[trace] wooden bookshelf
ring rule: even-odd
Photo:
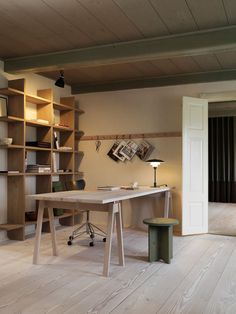
[[[13,143],[10,145],[1,145],[0,148],[6,150],[7,154],[7,169],[0,169],[8,171],[19,171],[14,173],[0,173],[0,175],[6,177],[7,183],[8,198],[7,203],[8,208],[7,217],[7,223],[0,224],[0,230],[6,230],[9,238],[15,240],[25,240],[25,226],[36,224],[36,221],[30,221],[26,220],[26,213],[29,209],[27,202],[27,187],[29,183],[32,189],[32,185],[36,193],[43,193],[52,192],[52,184],[55,179],[65,181],[77,180],[84,175],[79,171],[80,162],[83,157],[83,153],[78,150],[79,118],[79,114],[85,113],[75,106],[75,100],[72,96],[60,98],[60,102],[54,101],[52,89],[37,90],[37,95],[32,95],[25,92],[25,79],[9,80],[8,87],[0,89],[0,95],[4,95],[8,97],[8,117],[0,117],[0,123],[3,122],[7,123],[7,137],[13,138]],[[28,159],[40,164],[47,164],[51,166],[51,173],[31,173],[25,171],[25,166],[26,156],[29,164]],[[73,225],[75,220],[74,216],[79,214],[74,211],[70,212],[65,211],[63,215],[54,217],[59,219],[61,225]],[[25,145],[30,141],[41,141],[50,142],[51,148]],[[71,150],[62,150],[54,148],[54,132],[56,132],[60,146],[65,147],[71,147]],[[48,215],[45,211],[44,216],[44,231],[49,231]],[[63,169],[64,172],[54,172],[53,165],[54,153],[57,161],[57,169]],[[33,108],[35,116],[30,119],[26,113]],[[32,203],[32,210],[37,210],[37,203]],[[49,124],[41,122],[39,120],[46,120]],[[57,122],[54,121],[57,115]],[[56,123],[62,125],[54,125]]]

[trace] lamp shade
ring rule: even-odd
[[[59,87],[64,88],[65,83],[64,78],[64,72],[62,71],[60,71],[60,76],[58,80],[57,78],[57,82],[56,80],[55,85]]]
[[[154,168],[158,167],[160,164],[161,163],[165,161],[158,159],[152,159],[145,161],[151,164],[150,165]]]
[[[160,163],[164,162],[163,160],[159,159],[150,159],[145,162],[147,162],[153,167],[154,173],[154,180],[153,187],[157,187],[156,174],[157,168],[160,164]]]

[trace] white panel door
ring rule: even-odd
[[[189,97],[183,97],[183,119],[182,124],[183,128],[182,132],[183,136],[183,159],[182,157],[183,163],[182,168],[183,170],[182,185],[182,235],[206,233],[208,232],[208,101],[204,99],[193,98]]]

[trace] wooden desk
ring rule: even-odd
[[[87,209],[95,211],[103,211],[108,212],[107,231],[107,238],[105,247],[103,273],[104,277],[109,275],[112,239],[112,233],[114,222],[116,219],[117,239],[119,262],[121,266],[125,265],[124,259],[123,238],[121,216],[121,201],[138,197],[142,197],[159,193],[165,193],[165,203],[164,216],[168,217],[169,202],[170,196],[170,188],[166,187],[162,188],[151,188],[145,187],[134,190],[99,191],[78,191],[78,190],[62,192],[31,195],[28,197],[39,201],[37,224],[33,259],[33,263],[37,264],[39,259],[42,225],[44,209],[48,208],[49,221],[52,238],[52,247],[54,256],[58,256],[58,251],[56,241],[56,234],[54,224],[53,208],[59,208],[83,210]]]

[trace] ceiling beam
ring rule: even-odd
[[[124,63],[128,62],[184,56],[206,54],[218,51],[225,51],[231,49],[236,49],[236,26],[222,28],[188,33],[147,39],[103,45],[73,50],[61,52],[23,57],[7,59],[5,60],[5,71],[11,73],[34,72],[40,72],[76,67],[98,66],[103,65]]]
[[[110,91],[121,90],[134,89],[154,87],[158,87],[178,85],[198,83],[202,83],[220,81],[236,80],[236,69],[231,70],[224,70],[208,72],[193,73],[185,74],[181,74],[173,76],[157,77],[143,79],[133,80],[118,81],[110,82],[106,84],[94,84],[92,85],[78,84],[78,86],[72,86],[72,94],[80,94],[98,92]]]

